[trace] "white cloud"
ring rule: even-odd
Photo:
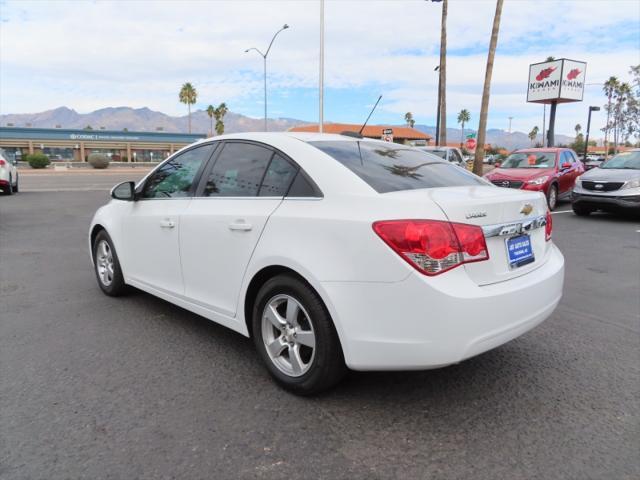
[[[173,114],[184,113],[176,98],[180,84],[190,80],[199,90],[202,105],[223,101],[246,108],[244,113],[260,115],[262,91],[262,60],[255,52],[243,53],[250,46],[265,49],[274,31],[286,22],[292,26],[277,39],[269,58],[269,85],[272,90],[316,89],[318,78],[318,2],[314,0],[292,1],[205,1],[51,2],[9,1],[2,4],[0,30],[0,109],[2,113],[43,110],[64,104],[82,111],[113,105],[146,106]],[[524,97],[528,64],[552,55],[588,61],[587,82],[598,83],[613,75],[625,77],[630,64],[640,62],[637,39],[640,3],[635,0],[601,1],[560,1],[526,0],[505,2],[493,80],[490,125],[504,127],[506,116],[514,116],[514,128],[528,131],[541,106],[526,104]],[[420,0],[362,1],[326,1],[326,87],[332,89],[383,89],[385,97],[380,111],[398,115],[410,109],[419,121],[433,118],[437,78],[432,68],[438,63],[440,4]],[[450,0],[448,30],[448,99],[449,125],[459,108],[469,108],[477,121],[488,44],[495,4],[493,0]],[[588,87],[584,103],[560,106],[557,130],[570,133],[578,120],[582,123],[589,102],[600,106],[604,101],[597,87]],[[315,100],[310,96],[308,112],[315,112]],[[287,116],[286,102],[277,107]],[[350,120],[348,111],[339,120]]]

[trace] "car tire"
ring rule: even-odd
[[[13,188],[14,193],[18,193],[19,191],[19,177],[20,176],[16,175],[16,182],[14,187]]]
[[[127,286],[124,281],[124,279],[117,254],[111,238],[104,229],[97,234],[93,246],[94,270],[98,284],[101,289],[106,295],[113,296],[119,296],[126,293]]]
[[[324,304],[317,293],[306,283],[293,275],[283,274],[270,279],[262,286],[257,295],[252,314],[252,330],[254,343],[259,354],[270,374],[281,387],[299,395],[313,395],[330,388],[338,383],[347,371],[339,339],[331,318]]]
[[[587,216],[594,211],[594,209],[589,207],[582,206],[577,204],[572,204],[572,209],[575,215],[580,216]]]
[[[547,201],[549,210],[552,211],[556,208],[558,199],[558,189],[556,185],[555,184],[550,186],[547,195]]]
[[[9,196],[13,194],[13,189],[12,180],[11,176],[9,176],[9,180],[7,185],[5,189],[3,190],[3,194]]]

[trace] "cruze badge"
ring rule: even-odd
[[[465,215],[466,220],[467,219],[478,218],[486,217],[488,213],[484,212],[473,212]]]
[[[520,212],[521,213],[525,215],[529,215],[533,210],[533,206],[530,204],[525,204],[522,208]]]
[[[601,184],[595,184],[595,188],[598,189],[602,189],[603,187],[603,185]]]

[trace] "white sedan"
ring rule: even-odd
[[[499,188],[433,155],[407,146],[346,136],[286,132],[225,135],[199,142],[174,154],[137,184],[125,182],[113,188],[111,201],[96,212],[89,230],[91,256],[99,286],[107,295],[121,295],[129,284],[253,338],[256,348],[273,378],[284,387],[299,394],[311,394],[335,385],[347,370],[397,370],[434,368],[456,363],[514,339],[549,317],[562,297],[565,259],[551,240],[551,218],[542,193]]]
[[[10,160],[3,150],[0,148],[0,190],[6,195],[11,195],[19,190],[19,177],[16,165],[18,163],[14,160]]]

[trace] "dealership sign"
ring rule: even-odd
[[[585,82],[586,68],[586,63],[567,59],[561,59],[552,61],[534,64],[530,65],[527,95],[527,101],[537,103],[550,103],[554,102],[559,103],[582,101]]]

